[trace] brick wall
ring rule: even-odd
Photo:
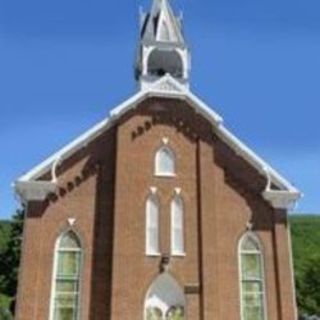
[[[180,187],[185,209],[185,223],[186,257],[170,257],[169,271],[186,291],[188,318],[203,320],[240,319],[238,251],[238,241],[246,230],[247,221],[252,221],[254,230],[262,241],[265,257],[268,320],[286,320],[295,319],[287,234],[286,213],[276,212],[261,198],[260,194],[265,185],[265,179],[216,137],[211,126],[183,102],[167,99],[147,99],[134,110],[129,112],[114,126],[65,162],[59,169],[59,179],[60,191],[43,204],[29,204],[24,234],[23,255],[16,320],[38,320],[49,319],[54,244],[59,234],[69,228],[67,218],[77,218],[74,227],[82,239],[84,251],[81,304],[81,319],[101,319],[142,320],[145,294],[158,273],[161,257],[145,257],[145,201],[150,192],[150,187],[156,187],[161,206],[161,254],[170,254],[170,204],[176,188]],[[154,176],[154,156],[164,137],[169,138],[169,145],[175,152],[177,159],[176,178],[163,178]],[[187,290],[190,286],[196,289]]]

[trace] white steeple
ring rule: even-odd
[[[139,50],[138,57],[135,70],[136,74],[136,78],[140,83],[141,88],[145,88],[149,86],[155,81],[167,74],[173,77],[182,84],[188,88],[189,84],[190,59],[189,52],[182,33],[181,18],[176,16],[167,0],[153,0],[153,4],[149,13],[141,13],[141,26]]]

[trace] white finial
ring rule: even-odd
[[[182,194],[181,193],[181,188],[177,188],[179,187],[175,188],[175,193],[178,195]]]
[[[169,142],[169,138],[165,137],[163,137],[162,140],[163,144],[167,145]]]
[[[248,231],[252,231],[253,227],[253,225],[252,221],[248,221],[246,225]]]
[[[76,220],[75,218],[68,218],[68,223],[71,228],[74,224],[75,224]]]
[[[150,190],[152,194],[156,194],[157,190],[157,188],[155,187],[150,187]]]

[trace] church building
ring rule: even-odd
[[[16,312],[16,320],[297,320],[288,212],[301,195],[296,188],[229,131],[220,115],[194,94],[190,88],[190,51],[183,35],[181,18],[176,15],[168,0],[153,0],[150,12],[141,14],[140,40],[135,69],[135,77],[140,87],[134,95],[112,110],[109,116],[17,180],[14,187],[26,210]]]

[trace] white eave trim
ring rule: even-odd
[[[255,168],[263,175],[267,168],[271,178],[271,183],[281,190],[267,190],[263,196],[267,200],[275,207],[279,207],[281,202],[283,207],[286,201],[292,203],[292,199],[297,200],[301,195],[298,189],[297,189],[269,165],[259,157],[249,148],[229,131],[224,127],[222,118],[202,101],[185,87],[168,74],[149,87],[140,91],[110,112],[110,118],[105,119],[86,132],[36,167],[18,179],[16,183],[17,194],[24,195],[29,199],[29,195],[26,191],[29,182],[32,195],[39,192],[39,199],[43,196],[39,190],[35,191],[40,185],[34,184],[40,177],[47,172],[57,159],[64,160],[85,146],[113,125],[115,121],[128,111],[134,108],[142,101],[146,98],[151,97],[173,98],[187,101],[193,108],[213,125],[214,131],[219,137],[239,155]],[[53,188],[52,183],[37,181],[38,182],[51,184],[50,186],[42,185],[47,190]]]
[[[140,92],[124,103],[117,107],[113,109],[110,113],[112,119],[121,117],[124,114],[129,110],[135,107],[142,100],[147,97],[151,97],[170,98],[184,100],[190,103],[190,104],[195,110],[203,116],[211,123],[215,125],[221,124],[223,122],[223,118],[206,105],[203,101],[189,91],[186,87],[181,84],[171,76],[167,74],[159,80],[147,87],[140,90]]]
[[[128,111],[138,105],[143,100],[148,97],[154,97],[173,98],[187,100],[195,109],[209,120],[212,124],[216,125],[221,123],[222,119],[218,114],[213,111],[198,98],[171,77],[169,76],[161,79],[153,86],[146,90],[142,90],[115,108],[110,113],[110,118],[107,118],[100,122],[70,143],[51,156],[34,168],[19,178],[18,181],[25,181],[36,180],[47,171],[57,158],[61,158],[61,161],[85,146],[110,127],[112,126],[114,120],[116,120]],[[169,90],[157,89],[166,78],[170,78],[170,81],[177,87],[173,90]]]
[[[42,175],[46,173],[56,160],[56,159],[60,159],[62,161],[74,153],[78,150],[85,146],[96,137],[100,135],[104,130],[108,129],[109,119],[105,119],[97,124],[92,128],[67,145],[51,156],[27,173],[19,178],[17,182],[26,182],[38,179]]]
[[[287,190],[287,191],[295,193],[299,193],[298,189],[297,189],[290,183],[254,152],[222,125],[220,125],[215,132],[222,140],[234,150],[237,154],[243,158],[250,164],[257,169],[259,173],[265,175],[265,169],[270,173],[272,183],[276,185],[278,188]]]

